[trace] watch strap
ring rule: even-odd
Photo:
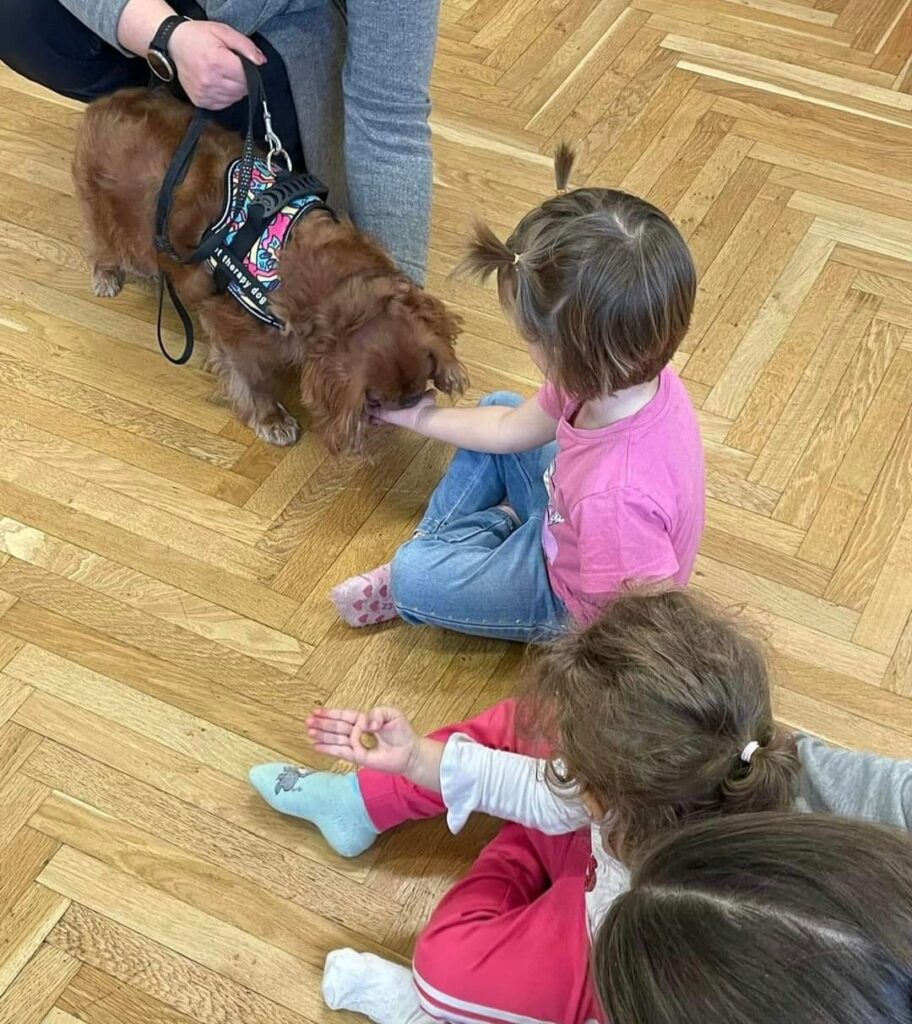
[[[150,50],[157,51],[165,55],[168,53],[168,46],[171,36],[178,26],[189,19],[181,15],[172,15],[165,19],[161,24],[155,34],[149,46]]]

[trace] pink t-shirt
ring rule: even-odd
[[[638,413],[601,429],[583,430],[572,425],[579,404],[547,382],[537,395],[542,408],[558,422],[556,435],[559,451],[545,477],[549,498],[542,538],[551,584],[574,618],[586,624],[626,584],[670,579],[682,586],[688,583],[703,531],[705,514],[705,474],[702,444],[695,412],[683,384],[673,370],[667,367],[660,375],[657,395]]]

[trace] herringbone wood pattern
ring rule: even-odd
[[[447,841],[439,824],[400,831],[356,864],[333,858],[313,833],[268,812],[247,790],[244,772],[253,761],[291,758],[313,763],[300,722],[313,701],[400,703],[424,728],[469,713],[510,691],[521,661],[518,649],[400,625],[356,634],[335,623],[325,595],[332,582],[383,559],[408,533],[449,453],[392,430],[376,436],[371,466],[337,465],[309,435],[291,451],[264,447],[210,399],[214,381],[198,368],[172,369],[154,350],[152,293],[135,285],[113,303],[90,298],[68,168],[78,109],[0,70],[0,160],[9,198],[0,212],[0,805],[0,1024],[299,1024],[327,1020],[317,989],[324,952],[341,944],[405,955],[431,905],[480,844],[483,824]],[[695,584],[747,608],[766,625],[783,681],[777,704],[783,718],[843,743],[909,756],[912,736],[912,5],[901,0],[445,0],[434,90],[437,170],[431,285],[466,314],[462,351],[473,376],[472,398],[497,386],[532,391],[536,372],[487,291],[447,280],[471,216],[479,212],[503,232],[550,190],[549,152],[560,138],[581,146],[577,181],[619,186],[645,195],[672,213],[690,240],[703,278],[696,319],[677,363],[700,410],[709,461],[709,522]]]

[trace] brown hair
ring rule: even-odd
[[[645,857],[628,891],[613,903],[595,938],[593,976],[611,1024],[896,1024],[912,1022],[912,841],[909,834],[864,822],[822,815],[762,814],[703,822],[670,837]]]
[[[705,816],[790,808],[796,790],[799,765],[793,737],[776,726],[773,719],[768,668],[763,649],[717,605],[691,592],[671,590],[660,594],[632,593],[616,599],[593,624],[557,640],[533,664],[520,714],[524,728],[534,721],[541,736],[555,748],[548,766],[548,780],[559,791],[568,787],[591,794],[615,819],[626,863],[634,860],[639,849],[669,827]],[[741,755],[752,740],[760,744],[746,764]]]
[[[686,242],[667,216],[647,201],[623,192],[602,188],[566,189],[575,154],[564,144],[555,154],[555,175],[559,194],[525,216],[504,244],[486,225],[478,224],[467,255],[455,271],[484,280],[496,270],[502,305],[512,313],[527,340],[540,346],[547,362],[549,378],[569,395],[583,401],[651,380],[669,363],[688,328],[696,294],[696,271]]]

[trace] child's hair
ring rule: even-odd
[[[912,841],[909,834],[864,822],[828,816],[792,814],[750,815],[704,822],[673,835],[646,856],[634,876],[631,889],[613,903],[596,936],[592,973],[611,1024],[879,1024],[908,1024],[912,1019]]]
[[[546,774],[555,791],[590,793],[613,818],[626,863],[634,862],[638,850],[668,828],[706,816],[790,809],[796,793],[799,765],[794,737],[776,726],[772,715],[769,675],[763,648],[714,603],[691,592],[625,594],[609,605],[594,624],[558,639],[534,662],[528,678],[526,698],[520,703],[521,729],[534,723],[540,736],[553,747]]]
[[[485,279],[496,270],[502,305],[511,312],[526,339],[542,348],[551,380],[574,399],[586,400],[651,380],[668,364],[688,328],[696,294],[696,271],[686,242],[669,218],[653,205],[628,193],[602,188],[566,189],[575,154],[562,144],[555,155],[555,175],[559,194],[525,216],[504,244],[486,225],[478,224],[468,253],[455,272]]]

